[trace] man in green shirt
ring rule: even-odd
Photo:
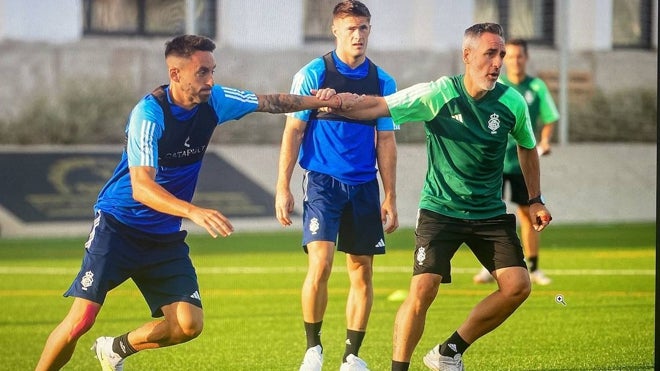
[[[422,336],[427,311],[437,295],[440,283],[451,283],[451,257],[464,242],[496,279],[499,288],[476,305],[467,318],[447,340],[436,346],[424,356],[424,364],[432,370],[463,370],[462,355],[472,343],[504,322],[525,300],[531,292],[531,285],[520,241],[517,236],[515,215],[507,214],[502,195],[503,164],[509,133],[518,144],[518,155],[528,191],[530,211],[535,230],[542,231],[552,218],[541,199],[539,160],[527,106],[522,96],[513,89],[497,82],[506,52],[502,29],[498,24],[484,23],[471,26],[464,33],[462,54],[465,70],[463,75],[444,77],[432,82],[418,84],[385,97],[358,96],[345,93],[339,94],[343,102],[341,114],[357,119],[370,119],[390,115],[397,124],[424,120],[427,142],[428,168],[419,206],[413,274],[408,295],[397,314],[394,327],[392,371],[408,370],[413,351]]]
[[[514,88],[523,96],[528,106],[533,132],[538,134],[537,125],[539,121],[543,124],[540,133],[540,140],[537,147],[540,156],[550,153],[550,144],[555,124],[559,118],[559,112],[545,83],[539,78],[528,75],[526,66],[529,58],[527,44],[524,39],[512,39],[505,42],[506,56],[504,60],[505,74],[500,77],[501,82]],[[539,234],[534,230],[527,202],[527,190],[518,159],[515,141],[509,138],[504,165],[504,186],[509,183],[511,194],[511,201],[518,205],[516,212],[520,225],[520,235],[532,282],[541,285],[548,285],[552,281],[538,267],[539,248],[540,242]],[[473,277],[474,283],[483,283],[495,281],[489,271],[485,269]]]

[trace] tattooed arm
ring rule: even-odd
[[[302,111],[300,110],[316,109],[324,107],[341,108],[341,98],[332,91],[325,90],[316,94],[316,96],[306,96],[287,94],[257,94],[258,104],[257,112],[280,113]]]

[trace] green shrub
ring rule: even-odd
[[[136,101],[136,97],[128,93],[128,89],[120,84],[114,83],[94,83],[68,82],[60,95],[50,96],[43,95],[37,97],[17,118],[0,123],[0,144],[104,144],[121,143],[124,139],[124,129],[127,117]]]
[[[631,90],[629,91],[620,91],[614,94],[606,95],[601,92],[596,92],[594,96],[585,102],[575,101],[570,105],[569,140],[573,142],[653,142],[657,141],[657,95],[655,91],[643,90]]]
[[[75,83],[69,83],[60,95],[53,96],[38,96],[18,118],[0,122],[0,144],[115,144],[124,142],[124,129],[127,117],[138,99],[126,86],[118,83]],[[646,90],[635,90],[606,95],[597,91],[592,97],[572,100],[570,105],[569,142],[653,142],[657,140],[657,92]],[[212,141],[224,143],[278,144],[281,138],[283,118],[248,115],[241,125],[230,125],[221,129],[219,134]],[[397,135],[398,143],[422,143],[425,139],[423,124],[419,123],[403,124]]]

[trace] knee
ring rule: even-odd
[[[502,293],[510,300],[514,302],[521,303],[527,299],[531,293],[531,283],[528,279],[523,281],[522,279],[512,284],[508,285],[502,289]]]
[[[74,339],[78,339],[92,328],[99,310],[99,308],[93,305],[88,305],[80,312],[71,312],[68,317],[68,321],[70,321],[70,327],[71,329],[69,334],[70,338]]]
[[[200,319],[192,319],[184,321],[178,321],[173,327],[171,332],[172,336],[173,342],[177,343],[181,343],[189,341],[194,339],[200,335],[203,329],[203,321],[200,317]]]
[[[411,286],[411,290],[408,299],[413,301],[416,307],[419,307],[424,309],[430,307],[437,295],[439,287],[439,281],[433,280],[417,280]]]
[[[314,282],[327,282],[330,277],[332,269],[332,261],[329,261],[320,259],[313,262],[311,262],[308,268],[308,277]]]

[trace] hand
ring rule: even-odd
[[[319,99],[331,101],[329,105],[326,107],[319,108],[318,110],[324,112],[337,112],[348,111],[356,104],[360,102],[364,99],[364,95],[360,95],[346,92],[342,93],[336,93],[335,89],[327,88],[315,90],[310,91]]]
[[[289,190],[284,191],[277,191],[276,194],[275,206],[276,212],[276,217],[282,226],[289,226],[293,223],[290,218],[290,214],[294,209],[294,198],[292,194]]]
[[[335,90],[331,88],[323,88],[321,89],[312,89],[311,92],[314,96],[320,100],[328,100],[337,94]]]
[[[547,226],[548,226],[552,219],[552,217],[548,209],[543,205],[539,203],[535,203],[529,206],[529,211],[530,215],[533,222],[533,228],[538,232],[542,231]]]
[[[543,156],[548,155],[551,153],[551,146],[549,142],[545,141],[542,141],[538,143],[537,147],[537,151],[539,155],[539,156]]]
[[[196,224],[206,229],[206,231],[215,239],[219,234],[223,237],[229,236],[234,230],[234,228],[228,219],[220,212],[212,209],[207,209],[195,207],[190,213],[188,218]]]
[[[383,226],[385,232],[389,234],[395,231],[399,226],[397,209],[393,202],[385,201],[381,207],[381,219]]]
[[[338,93],[337,96],[340,97],[341,103],[338,109],[332,107],[330,111],[347,111],[351,110],[354,106],[363,100],[365,96],[352,93]]]
[[[318,111],[323,112],[331,112],[334,110],[340,110],[342,106],[342,98],[338,95],[334,89],[330,88],[324,88],[320,89],[312,89],[311,92],[318,99],[324,101],[328,101],[328,106],[318,108]]]

